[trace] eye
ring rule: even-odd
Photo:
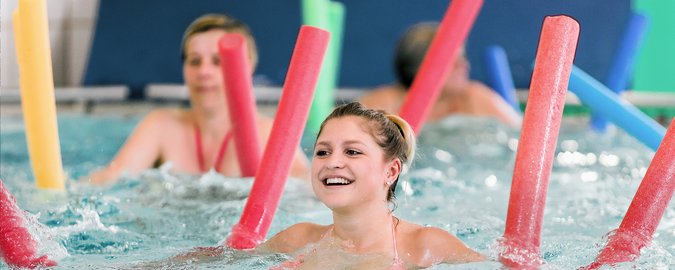
[[[220,58],[218,56],[214,56],[212,60],[213,61],[213,65],[218,66],[220,66]]]
[[[200,65],[201,63],[201,59],[199,58],[191,58],[189,59],[188,60],[188,65],[191,66],[195,67]]]
[[[345,151],[346,154],[350,156],[355,156],[361,154],[361,152],[356,150],[350,149],[349,149]]]
[[[329,153],[328,151],[324,150],[318,150],[315,152],[315,156],[319,157],[323,157],[328,155]]]

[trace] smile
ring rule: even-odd
[[[322,180],[323,184],[329,186],[342,185],[348,185],[354,182],[353,180],[345,179],[347,178],[337,177],[333,177]]]

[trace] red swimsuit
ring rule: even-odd
[[[194,127],[195,135],[196,149],[200,172],[204,173],[208,171],[208,169],[205,164],[202,147],[201,135],[199,127],[196,124]],[[220,171],[218,169],[221,164],[228,145],[229,141],[232,136],[232,132],[228,131],[225,136],[222,142],[217,155],[216,159],[211,167],[214,167],[216,171]]]

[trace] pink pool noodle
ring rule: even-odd
[[[595,262],[586,269],[595,269],[603,265],[631,261],[639,257],[641,248],[649,244],[667,206],[672,198],[675,188],[675,118],[673,118],[663,140],[658,148],[646,173],[619,227],[614,234],[610,236],[608,244],[600,253]]]
[[[250,66],[248,62],[248,54],[245,37],[238,33],[230,33],[221,37],[218,43],[221,65],[230,118],[232,125],[233,133],[237,155],[242,177],[254,177],[260,162],[261,150],[256,118],[256,100],[253,91]]]
[[[520,138],[517,151],[503,242],[504,249],[500,256],[500,261],[508,266],[525,267],[540,264],[540,239],[547,188],[557,141],[565,98],[579,34],[579,24],[573,19],[566,16],[548,16],[544,20],[536,57]]]
[[[463,45],[483,2],[482,0],[452,0],[447,10],[430,45],[417,74],[406,97],[399,113],[411,126],[417,135],[435,102],[446,79],[453,66],[458,53]]]
[[[37,257],[37,244],[33,239],[26,226],[22,210],[17,207],[15,199],[4,186],[4,182],[0,179],[0,255],[9,266],[21,268],[35,268],[39,266],[55,266],[57,263],[49,259],[45,255]]]
[[[294,154],[297,150],[306,122],[322,63],[329,41],[330,33],[319,28],[307,26],[302,26],[299,33],[289,67],[271,133],[262,158],[262,165],[258,168],[251,192],[242,215],[238,224],[233,227],[231,235],[227,238],[227,246],[237,249],[252,249],[264,240],[280,200],[285,182],[289,173]]]

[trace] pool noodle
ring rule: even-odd
[[[675,190],[675,160],[672,155],[675,151],[675,118],[673,118],[667,131],[664,139],[656,152],[644,177],[617,231],[609,237],[609,241],[593,263],[586,269],[595,269],[603,265],[631,261],[639,257],[641,248],[649,244],[669,202],[672,198]]]
[[[268,165],[259,167],[250,194],[239,222],[232,228],[232,232],[227,241],[228,246],[237,249],[248,249],[253,248],[264,240],[278,205],[291,164],[301,138],[320,71],[322,61],[327,50],[330,33],[321,29],[309,26],[302,26],[299,33],[284,85],[283,90],[269,139],[264,152],[261,164]]]
[[[333,89],[337,89],[340,74],[341,54],[343,43],[343,38],[345,23],[346,10],[343,4],[332,0],[329,7],[329,16],[331,39],[329,43],[329,49],[328,53],[331,58],[333,70],[331,80]],[[327,115],[331,112],[334,106],[334,103],[331,105]],[[320,120],[323,122],[324,118]]]
[[[579,24],[572,18],[565,16],[547,16],[544,21],[536,56],[535,64],[516,157],[503,242],[504,251],[500,255],[500,261],[507,266],[525,267],[540,264],[540,240],[546,196],[562,115],[569,76],[575,54],[579,33]]]
[[[497,45],[494,45],[487,48],[484,55],[484,62],[486,66],[488,78],[491,86],[500,96],[518,112],[522,112],[517,99],[516,92],[506,53],[502,47]]]
[[[633,90],[640,91],[675,93],[675,79],[672,78],[675,72],[675,36],[673,33],[673,27],[675,24],[675,1],[661,0],[662,1],[646,0],[633,0],[631,3],[632,9],[642,12],[648,16],[650,20],[650,26],[637,60],[634,66],[633,79]]]
[[[17,207],[15,199],[6,188],[3,181],[0,178],[0,255],[10,267],[23,268],[35,268],[39,266],[55,266],[57,263],[51,260],[45,255],[37,257],[37,243],[32,237],[26,226],[24,217],[21,209]]]
[[[327,0],[302,0],[302,8],[303,20],[305,24],[329,30],[332,36],[326,56],[323,62],[322,68],[317,85],[315,95],[310,110],[307,126],[308,131],[312,133],[318,132],[320,125],[335,105],[334,92],[337,84],[339,56],[344,20],[344,6],[340,3]]]
[[[611,90],[618,95],[625,90],[637,54],[646,32],[648,24],[648,18],[642,14],[636,13],[632,13],[629,19],[628,24],[620,42],[613,62],[610,66],[608,74],[605,81],[605,85]],[[591,127],[598,132],[605,132],[608,123],[607,120],[600,115],[592,112],[591,119]]]
[[[37,187],[41,189],[50,189],[65,190],[65,177],[63,172],[59,141],[54,90],[46,5],[44,0],[20,0],[18,8],[13,15],[14,31],[19,68],[22,110],[30,159]]]
[[[246,40],[243,35],[236,33],[229,33],[220,38],[218,44],[226,96],[236,149],[239,165],[242,177],[254,177],[259,164],[261,155],[260,142],[256,118],[256,100],[254,95],[251,74],[251,70],[248,60]]]
[[[483,0],[452,0],[442,20],[419,69],[407,94],[399,114],[404,119],[410,124],[416,135],[420,131],[434,103],[438,97],[445,80],[453,67],[455,59],[459,50],[463,45],[482,5]]]
[[[329,27],[329,17],[326,15],[329,14],[329,4],[330,0],[301,0],[301,7],[303,23],[305,25],[328,29]]]
[[[575,66],[572,70],[569,82],[569,90],[575,94],[580,99],[582,103],[588,106],[595,112],[601,115],[618,126],[653,150],[657,149],[663,138],[665,133],[665,128],[659,124],[654,120],[629,103],[620,98],[605,86],[583,71]]]

